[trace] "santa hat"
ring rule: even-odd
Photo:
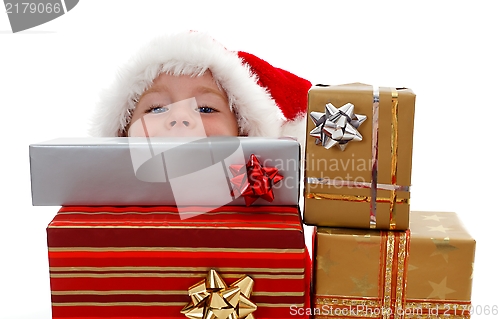
[[[114,84],[101,95],[90,132],[92,136],[103,137],[119,136],[127,126],[138,98],[151,86],[154,79],[161,73],[168,73],[172,75],[201,75],[209,69],[216,83],[227,93],[229,105],[236,115],[241,135],[277,137],[282,136],[293,136],[301,142],[305,139],[305,127],[307,103],[307,92],[311,86],[310,82],[284,70],[274,67],[265,61],[249,53],[230,51],[206,34],[198,32],[185,32],[156,38],[138,52],[120,72]]]

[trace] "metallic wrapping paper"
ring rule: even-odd
[[[263,166],[277,168],[283,179],[279,184],[273,186],[274,200],[270,202],[261,198],[257,199],[253,205],[297,205],[299,197],[300,144],[292,139],[251,138],[239,137],[237,138],[209,138],[207,143],[194,143],[182,138],[165,139],[161,138],[83,138],[57,139],[42,143],[30,145],[30,153],[32,200],[33,205],[45,206],[74,205],[171,205],[184,206],[179,199],[183,199],[189,206],[198,205],[202,206],[245,205],[244,197],[231,196],[229,166],[246,164],[251,155],[255,154]],[[186,177],[191,191],[175,193],[175,183]],[[223,173],[212,173],[198,174],[199,169],[219,168]],[[166,149],[177,164],[175,168],[164,156]],[[219,191],[227,200],[213,194]],[[237,147],[241,154],[235,156]],[[131,154],[140,160],[133,160]]]
[[[409,205],[411,178],[411,167],[415,94],[409,89],[380,88],[358,83],[345,85],[313,87],[309,92],[308,105],[308,113],[321,112],[329,102],[337,107],[350,103],[354,105],[355,113],[364,114],[368,117],[357,129],[362,140],[348,143],[343,152],[334,147],[327,149],[317,142],[317,137],[308,134],[306,138],[305,197],[304,220],[306,224],[319,226],[408,230],[409,216]],[[308,132],[316,128],[314,121],[309,120],[307,126]]]
[[[347,316],[361,318],[438,318],[442,317],[457,318],[470,318],[470,308],[473,266],[475,250],[475,240],[466,232],[455,213],[431,212],[410,212],[410,231],[384,231],[331,228],[318,228],[315,234],[315,253],[313,301],[317,314],[316,318],[338,318]]]

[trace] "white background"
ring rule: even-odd
[[[72,11],[57,19],[22,33],[12,34],[6,12],[0,12],[0,92],[1,120],[0,183],[0,318],[50,318],[50,295],[45,228],[59,207],[31,207],[28,145],[57,137],[87,137],[88,122],[101,88],[108,86],[118,69],[141,44],[156,35],[191,29],[207,32],[229,49],[248,51],[279,67],[289,70],[318,84],[340,84],[354,82],[412,88],[417,95],[415,126],[411,205],[413,210],[456,211],[477,242],[472,302],[478,307],[500,305],[500,278],[497,260],[500,216],[498,142],[500,125],[500,68],[498,43],[500,24],[496,2],[428,1],[304,1],[297,5],[290,1],[112,1],[82,0]]]

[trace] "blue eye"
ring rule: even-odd
[[[203,113],[213,113],[217,111],[213,108],[208,106],[201,106],[199,107],[198,108],[198,112]]]
[[[169,110],[167,108],[163,106],[152,106],[147,112],[147,113],[151,113],[156,114],[163,113]]]

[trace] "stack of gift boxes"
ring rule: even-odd
[[[413,126],[415,96],[411,90],[369,86],[357,83],[337,86],[316,86],[309,91],[309,110],[310,120],[307,126],[304,219],[306,224],[315,226],[313,242],[313,265],[312,313],[319,318],[469,318],[475,242],[468,234],[454,213],[409,211]]]
[[[148,173],[172,165],[161,151],[135,164],[130,144],[111,140],[56,141],[30,146],[34,205],[64,205],[47,228],[53,318],[247,318],[428,318],[433,317],[470,318],[469,312],[475,241],[467,234],[454,213],[409,211],[411,164],[415,96],[410,89],[377,88],[359,83],[339,86],[316,85],[309,92],[308,120],[305,155],[305,176],[300,176],[300,148],[297,142],[289,140],[239,138],[243,151],[242,156],[226,156],[236,150],[234,141],[210,142],[211,152],[194,144],[194,158],[206,153],[213,162],[203,165],[180,161],[184,168],[156,175],[180,178],[190,164],[196,166],[191,172],[218,165],[225,168],[222,180],[213,179],[199,189],[202,180],[191,173],[187,189],[175,196],[175,189],[165,189],[165,180],[148,181]],[[210,207],[207,203],[216,196],[209,191],[223,188],[234,199],[229,204]],[[303,224],[314,225],[312,263],[305,245]],[[300,181],[304,181],[304,209],[302,221],[299,209]],[[163,198],[185,198],[182,206]],[[144,144],[148,153],[152,145]]]
[[[59,140],[31,146],[33,200],[36,205],[64,204],[47,228],[53,318],[184,318],[215,319],[290,318],[290,307],[310,308],[311,259],[305,244],[303,225],[298,206],[300,177],[298,168],[300,149],[298,142],[288,139],[230,138],[182,144],[147,160],[150,145],[145,144],[130,152],[127,148],[135,148],[132,143],[113,143],[114,139],[73,141]],[[173,185],[185,177],[184,192],[192,196],[187,205],[167,205],[173,194],[180,193]],[[138,181],[163,175],[164,163],[173,188],[168,191],[154,189],[164,187],[166,183],[150,183]],[[209,198],[203,191],[214,196],[221,190],[219,197],[235,197],[230,204],[217,207],[206,206],[219,198]],[[134,174],[130,160],[141,148],[147,151]],[[169,172],[182,152],[181,167]],[[135,202],[135,206],[117,206],[127,200]],[[156,159],[168,158],[157,167]],[[207,153],[208,162],[199,161]],[[306,313],[295,318],[310,318]],[[141,200],[137,193],[148,195]],[[45,187],[48,181],[52,181],[50,188]],[[184,199],[175,197],[177,204]],[[178,174],[183,167],[185,175]],[[154,172],[148,175],[140,170]]]

